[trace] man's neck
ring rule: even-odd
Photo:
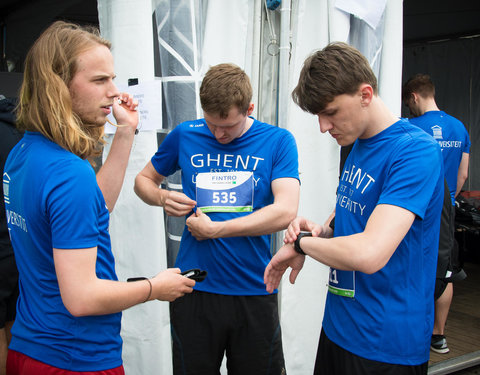
[[[423,100],[425,101],[422,103],[421,104],[421,111],[422,115],[430,111],[439,111],[439,109],[434,99],[435,98],[428,98]]]
[[[254,121],[253,118],[249,117],[247,117],[245,121],[245,126],[242,132],[237,138],[241,137],[242,136],[249,130],[252,125]]]
[[[370,113],[369,120],[369,125],[367,130],[362,138],[368,138],[372,137],[381,132],[392,125],[400,119],[394,115],[382,100],[380,97],[376,96],[372,101],[369,109]]]

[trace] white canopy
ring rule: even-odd
[[[290,94],[295,85],[304,60],[313,50],[322,48],[331,41],[345,41],[359,48],[369,60],[379,80],[379,94],[394,113],[400,115],[402,48],[402,0],[372,0],[360,2],[352,0],[283,0],[278,10],[267,10],[263,0],[199,0],[98,0],[100,26],[103,36],[112,41],[118,82],[125,84],[129,78],[138,78],[141,83],[160,78],[164,87],[163,103],[158,103],[164,111],[160,134],[174,127],[178,122],[202,116],[197,93],[202,76],[209,66],[222,62],[233,62],[245,69],[251,78],[255,90],[256,118],[289,129],[294,135],[298,144],[301,187],[299,214],[322,224],[334,208],[336,187],[338,182],[339,147],[331,137],[320,133],[316,117],[303,112],[292,102]],[[110,230],[119,279],[141,275],[150,276],[167,267],[167,243],[169,251],[169,263],[178,244],[178,233],[183,224],[165,222],[162,208],[146,206],[133,192],[133,180],[157,149],[157,133],[149,131],[136,136],[123,188],[111,220]],[[286,276],[280,291],[283,341],[287,372],[296,375],[312,373],[324,309],[328,268],[308,257],[295,285],[290,285]],[[124,342],[124,365],[127,374],[168,374],[172,372],[168,303],[156,301],[132,308],[123,314],[122,335]],[[169,187],[178,188],[178,179],[169,181]]]

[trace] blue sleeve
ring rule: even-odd
[[[464,146],[462,152],[464,153],[468,153],[469,155],[470,151],[471,143],[468,132],[465,129],[465,135]]]
[[[99,212],[105,204],[97,183],[95,173],[87,162],[80,161],[76,163],[67,163],[58,167],[52,177],[46,190],[48,194],[46,198],[46,204],[47,216],[50,220],[52,240],[52,247],[62,249],[71,249],[90,248],[98,245],[99,230],[98,225]]]
[[[423,219],[431,198],[434,193],[439,179],[443,174],[443,161],[440,148],[436,142],[432,140],[430,141],[418,141],[410,142],[404,147],[400,147],[395,154],[396,158],[393,162],[388,173],[378,204],[390,204],[404,208],[412,212]]]
[[[275,158],[273,164],[272,176],[272,180],[279,178],[283,178],[288,177],[299,179],[298,166],[298,152],[296,143],[294,138],[292,134],[288,131],[284,130],[281,135],[275,153]]]
[[[180,168],[178,163],[179,155],[179,142],[181,130],[181,125],[179,125],[171,131],[162,142],[154,156],[151,159],[152,164],[156,171],[161,175],[166,177],[172,174]]]

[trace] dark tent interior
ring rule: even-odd
[[[443,1],[426,0],[420,1],[406,0],[404,4],[404,33],[403,82],[416,73],[425,73],[430,75],[436,87],[436,100],[439,108],[462,121],[469,133],[471,141],[469,177],[464,186],[464,190],[480,190],[480,150],[476,146],[480,144],[480,86],[480,26],[478,22],[480,15],[480,2],[474,0],[464,1]],[[403,115],[408,116],[408,110],[403,107]]]
[[[1,55],[0,66],[0,90],[3,95],[10,97],[16,97],[23,69],[23,62],[30,47],[38,36],[48,25],[57,20],[68,20],[80,24],[98,24],[97,0],[64,0],[60,1],[48,0],[2,0],[0,4],[0,38]]]

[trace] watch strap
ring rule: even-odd
[[[297,237],[294,243],[294,247],[295,251],[299,253],[299,254],[306,255],[304,251],[301,249],[300,242],[301,238],[306,237],[312,237],[312,233],[310,232],[300,232],[297,236]]]

